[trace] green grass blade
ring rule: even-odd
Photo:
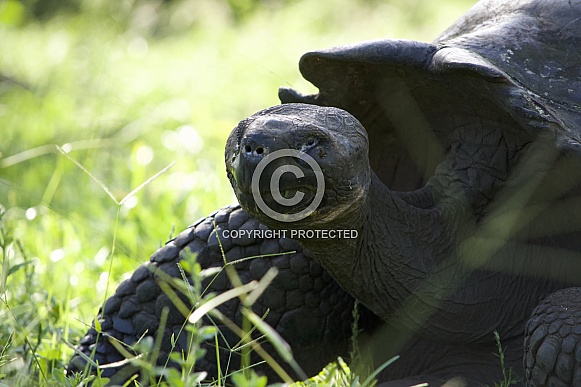
[[[258,329],[261,332],[267,337],[277,352],[293,369],[300,379],[305,379],[308,377],[294,359],[291,348],[288,344],[277,331],[265,322],[257,315],[249,309],[244,308],[242,312]]]
[[[372,374],[368,376],[364,382],[362,383],[361,387],[366,387],[371,386],[377,376],[381,372],[387,367],[399,359],[399,355],[397,355],[390,359],[385,362],[376,369]],[[418,387],[422,386],[420,385],[421,386],[416,386]]]
[[[134,189],[122,199],[119,203],[119,205],[123,205],[125,201],[132,197],[142,189],[168,170],[175,164],[175,160],[161,170]]]
[[[245,285],[231,289],[213,298],[207,302],[202,305],[193,312],[188,319],[190,323],[196,323],[205,315],[211,310],[233,298],[238,297],[241,295],[246,294],[256,289],[258,285],[258,281],[252,281]]]
[[[78,167],[99,185],[116,204],[120,205],[112,191],[100,180],[79,162],[70,156],[67,152],[57,145],[55,145],[58,151],[72,162]]]

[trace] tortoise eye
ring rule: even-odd
[[[307,141],[307,146],[313,146],[316,142],[314,138],[309,138]]]

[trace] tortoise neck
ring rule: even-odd
[[[417,192],[417,196],[409,194],[402,195],[389,190],[373,173],[367,197],[357,216],[351,219],[350,226],[358,235],[357,239],[341,239],[321,241],[302,241],[309,255],[320,262],[339,284],[367,307],[384,319],[388,319],[393,312],[419,285],[422,281],[437,269],[439,258],[447,253],[446,243],[442,243],[448,230],[442,227],[441,211],[436,207],[429,204],[431,195],[427,187]]]

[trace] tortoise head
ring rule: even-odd
[[[278,226],[285,223],[290,227],[316,227],[318,223],[328,225],[357,211],[357,207],[361,205],[370,182],[370,170],[368,156],[368,141],[366,131],[352,115],[342,109],[303,104],[287,104],[263,110],[244,120],[232,131],[226,146],[226,163],[228,176],[238,199],[243,206],[267,225]]]

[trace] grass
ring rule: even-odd
[[[0,373],[9,385],[75,385],[62,371],[73,350],[65,344],[79,341],[103,300],[141,263],[173,234],[205,214],[235,200],[226,178],[222,160],[225,137],[240,119],[277,102],[276,89],[283,84],[307,92],[314,89],[299,76],[297,60],[307,50],[386,36],[430,41],[474,2],[467,0],[436,2],[424,0],[383,2],[335,0],[323,3],[300,0],[264,3],[242,19],[234,17],[227,1],[189,0],[168,2],[144,1],[80,0],[80,13],[57,14],[41,23],[28,16],[20,1],[0,1],[0,40],[3,46],[0,62],[0,202],[2,209],[2,267],[0,297]]]
[[[519,384],[521,382],[520,378],[514,375],[512,369],[507,367],[505,363],[505,349],[503,349],[500,336],[498,332],[494,330],[494,335],[498,350],[498,356],[503,376],[502,380],[494,383],[494,387],[506,387]]]

